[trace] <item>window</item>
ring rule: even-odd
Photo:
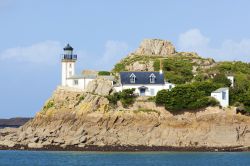
[[[78,80],[74,80],[74,85],[78,85]]]
[[[132,73],[130,76],[130,83],[135,83],[136,76]]]
[[[169,89],[171,90],[172,89],[172,85],[169,85]]]
[[[69,74],[69,76],[72,76],[72,71],[70,71]]]
[[[152,73],[150,76],[150,83],[155,83],[155,75]]]
[[[225,100],[226,100],[226,92],[222,92],[222,99]]]
[[[130,79],[130,83],[135,83],[135,77],[131,77]]]
[[[69,64],[69,68],[73,67],[72,66],[72,64]]]

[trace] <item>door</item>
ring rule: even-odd
[[[140,96],[145,96],[145,89],[140,89]]]

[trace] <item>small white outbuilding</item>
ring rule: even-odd
[[[226,77],[230,80],[231,84],[231,87],[234,87],[234,76],[228,76]]]
[[[216,90],[211,93],[211,97],[213,97],[217,100],[218,100],[221,106],[224,107],[228,107],[229,105],[229,88],[227,87],[223,87],[225,88],[220,88]]]

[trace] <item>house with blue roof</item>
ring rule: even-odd
[[[169,90],[176,86],[175,85],[171,83],[165,81],[164,76],[165,75],[161,72],[148,71],[146,72],[131,71],[127,72],[120,72],[120,82],[119,86],[115,86],[114,88],[117,92],[121,91],[125,89],[130,89],[134,88],[135,89],[135,93],[139,95],[140,96],[156,96],[157,92],[164,89]]]

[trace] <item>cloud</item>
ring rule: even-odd
[[[243,40],[237,42],[230,39],[225,40],[217,47],[212,47],[210,43],[211,43],[211,39],[210,38],[205,36],[201,33],[199,29],[191,29],[179,35],[178,43],[178,47],[179,51],[187,51],[196,52],[205,57],[211,57],[218,61],[233,60],[239,60],[243,61],[250,62],[250,39],[241,39]]]
[[[105,50],[103,55],[99,61],[99,63],[98,64],[102,66],[102,67],[106,69],[112,67],[113,67],[113,65],[119,61],[127,54],[128,54],[128,47],[127,43],[121,41],[117,41],[109,40],[105,43]]]
[[[7,60],[11,60],[15,61],[32,63],[41,64],[54,64],[58,61],[60,54],[62,51],[62,47],[59,41],[45,41],[43,42],[37,43],[30,46],[21,47],[17,47],[11,48],[5,50],[0,53],[0,60],[2,61]]]

